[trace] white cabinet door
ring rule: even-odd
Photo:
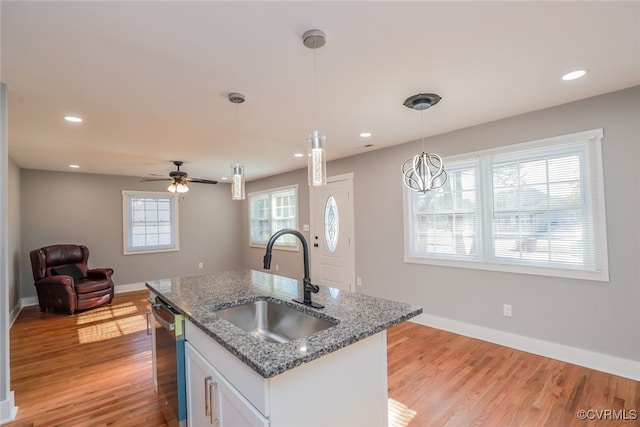
[[[268,427],[268,420],[264,417],[192,346],[187,342],[185,346],[187,386],[187,411],[188,426],[201,427],[212,425],[222,427]]]
[[[205,359],[187,342],[185,345],[185,351],[187,407],[187,425],[191,427],[202,427],[211,425],[215,425],[211,413],[209,387],[213,379],[213,375],[212,369]]]
[[[262,427],[268,427],[270,422],[248,401],[222,376],[218,376],[216,380],[218,393],[215,396],[215,403],[220,406],[217,407],[220,418],[220,425],[224,427],[237,427],[241,426]]]

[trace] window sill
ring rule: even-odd
[[[178,252],[180,248],[169,248],[165,249],[155,249],[133,250],[125,250],[122,255],[129,255],[144,254],[157,253],[174,252]]]
[[[543,267],[482,262],[483,261],[456,260],[425,258],[409,256],[405,256],[404,261],[408,263],[431,265],[458,268],[462,268],[523,274],[541,276],[565,278],[596,281],[603,282],[609,282],[609,276],[608,271],[589,271]]]
[[[292,246],[281,245],[275,244],[272,249],[277,250],[292,251],[296,251],[296,252],[300,250],[300,245]],[[253,248],[266,249],[266,242],[265,244],[257,243],[250,243],[248,247]]]

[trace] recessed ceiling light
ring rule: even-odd
[[[584,76],[587,72],[587,70],[583,69],[579,69],[581,70],[575,70],[568,73],[562,76],[562,80],[567,81],[574,80]]]
[[[69,168],[76,169],[80,168],[80,166],[76,164],[71,164],[70,163]]]
[[[83,122],[83,119],[79,117],[75,116],[72,116],[68,115],[70,116],[65,116],[64,119],[69,122],[75,123],[79,123]]]
[[[304,154],[302,153],[295,153],[294,156],[295,157],[299,158],[304,157]]]
[[[228,180],[228,177],[222,177],[219,179],[224,180]]]
[[[373,135],[369,132],[362,132],[361,134],[360,132],[360,137],[365,138],[371,137]]]

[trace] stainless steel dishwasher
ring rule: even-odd
[[[187,425],[185,366],[184,339],[184,318],[165,301],[156,296],[152,304],[152,311],[155,325],[154,326],[155,352],[156,364],[157,393],[160,405],[168,425],[182,427]]]

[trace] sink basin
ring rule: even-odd
[[[215,311],[218,316],[243,330],[268,342],[279,343],[285,343],[297,339],[306,337],[312,334],[336,325],[337,323],[310,315],[285,305],[267,301],[255,301]]]

